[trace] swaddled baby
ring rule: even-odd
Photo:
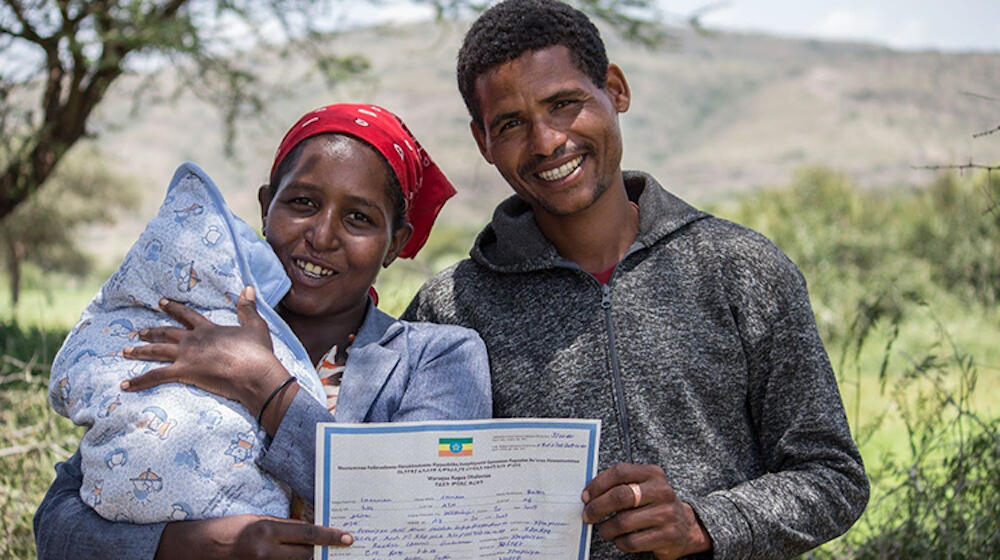
[[[77,424],[89,427],[80,445],[83,475],[82,499],[106,519],[141,523],[210,518],[247,513],[288,517],[289,491],[256,466],[266,434],[241,404],[186,385],[170,384],[137,393],[121,392],[120,383],[159,365],[122,358],[121,349],[137,344],[140,329],[177,323],[157,308],[161,297],[185,303],[217,324],[237,325],[236,302],[245,285],[256,287],[258,312],[268,324],[276,357],[310,395],[325,403],[324,390],[304,348],[274,309],[291,285],[271,247],[259,238],[255,231],[230,212],[214,183],[195,165],[187,162],[176,171],[162,206],[118,268],[87,307],[54,360],[49,387],[51,406]]]

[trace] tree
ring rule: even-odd
[[[11,306],[15,307],[19,300],[23,264],[29,262],[48,272],[63,272],[80,275],[90,272],[91,258],[80,244],[77,234],[81,226],[93,224],[111,224],[120,211],[136,208],[139,200],[138,191],[133,183],[111,171],[105,164],[95,148],[88,146],[86,150],[73,152],[51,177],[47,188],[19,206],[0,223],[0,245],[8,272]]]
[[[124,75],[143,67],[168,65],[180,74],[179,89],[197,82],[199,87],[189,89],[219,107],[230,140],[240,119],[261,111],[268,89],[251,64],[235,55],[247,49],[262,48],[284,57],[307,55],[316,62],[315,68],[332,80],[365,69],[365,59],[357,55],[339,56],[324,49],[334,5],[351,5],[345,0],[0,0],[0,221],[39,189],[73,145],[89,134],[88,123],[110,87]],[[630,36],[650,43],[662,36],[653,22],[652,0],[579,0],[581,7]],[[435,8],[440,17],[462,15],[479,6],[475,0],[413,0]],[[37,109],[24,109],[26,99],[37,99]],[[364,0],[375,5],[379,0]]]
[[[255,86],[259,78],[234,55],[244,45],[266,45],[277,42],[299,46],[327,67],[350,66],[351,60],[327,56],[310,38],[314,37],[321,3],[298,0],[277,1],[265,0],[3,0],[0,4],[0,103],[0,220],[40,188],[69,149],[88,134],[87,123],[113,83],[142,64],[168,64],[181,72],[181,88],[196,78],[209,89],[196,92],[214,100],[229,123],[259,108],[263,99]],[[37,110],[14,109],[25,97],[38,100]],[[232,29],[244,29],[247,33],[233,33]]]

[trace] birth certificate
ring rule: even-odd
[[[492,420],[370,424],[321,424],[317,425],[316,523],[348,531],[356,540],[350,547],[317,547],[315,558],[324,560],[344,558],[434,560],[513,560],[524,559],[587,560],[592,527],[582,522],[582,490],[596,473],[600,423],[595,420],[546,419],[496,419]]]

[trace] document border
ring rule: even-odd
[[[317,515],[322,508],[322,526],[330,526],[330,509],[319,504],[329,504],[329,493],[331,485],[331,452],[330,437],[335,434],[356,433],[393,433],[439,431],[459,431],[527,428],[540,429],[564,429],[583,430],[588,432],[588,449],[586,478],[579,491],[596,476],[600,426],[600,421],[582,419],[493,419],[489,420],[445,421],[356,424],[320,423],[316,425],[318,443],[323,452],[316,469],[316,481],[318,498],[315,503]],[[586,560],[589,556],[588,542],[593,528],[581,520],[581,529],[578,560]],[[322,547],[322,560],[329,560],[328,547]]]

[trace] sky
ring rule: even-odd
[[[842,40],[859,40],[878,43],[902,50],[982,51],[1000,52],[1000,0],[729,0],[657,0],[669,22],[679,23],[703,7],[714,7],[701,18],[704,26],[721,30],[758,31],[777,35]],[[425,7],[408,5],[404,0],[389,0],[380,10],[382,21],[405,22],[428,17],[429,13]]]
[[[897,49],[932,49],[952,51],[1000,51],[1000,0],[845,0],[833,1],[811,0],[734,0],[720,3],[701,19],[706,26],[726,29],[753,30],[785,35],[837,39],[857,39],[884,44]],[[660,0],[661,7],[673,13],[685,14],[711,4],[711,0]]]

